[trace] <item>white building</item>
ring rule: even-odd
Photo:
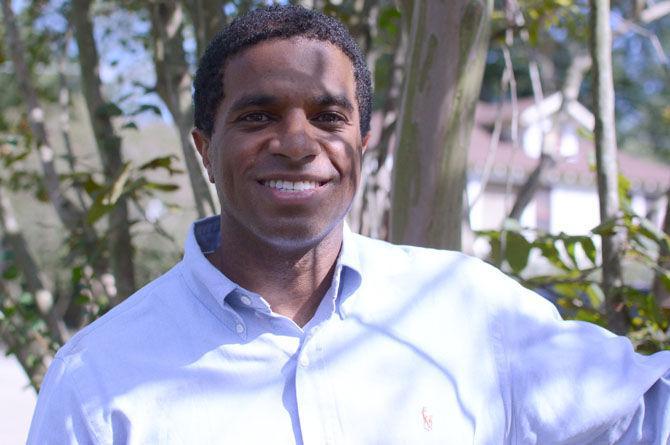
[[[548,97],[541,104],[534,104],[532,99],[519,99],[517,115],[518,125],[517,144],[513,143],[511,124],[514,118],[510,103],[505,105],[478,103],[469,153],[468,198],[471,203],[470,224],[473,230],[498,229],[513,205],[518,190],[538,164],[542,151],[552,156],[555,163],[546,168],[537,191],[521,217],[522,225],[555,233],[586,234],[599,223],[599,212],[595,170],[595,152],[590,136],[594,123],[593,115],[583,106],[576,102],[564,107],[561,94],[557,93]],[[665,195],[670,186],[670,166],[619,151],[619,169],[631,182],[632,205],[637,214],[649,217],[660,227],[665,210]],[[494,126],[500,115],[502,124],[501,139],[497,145],[491,143]],[[485,191],[481,190],[485,182]]]

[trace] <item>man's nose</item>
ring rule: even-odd
[[[314,130],[308,118],[302,110],[295,110],[286,115],[279,130],[280,132],[270,145],[270,152],[276,155],[284,157],[294,161],[308,160],[318,154],[320,150],[320,146],[314,136]]]

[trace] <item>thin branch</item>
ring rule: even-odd
[[[640,12],[640,21],[646,24],[650,23],[670,14],[670,0],[665,0],[652,5]]]
[[[53,296],[47,285],[45,279],[28,247],[27,242],[20,230],[8,197],[4,193],[0,185],[0,228],[4,234],[4,238],[11,247],[14,254],[16,265],[21,271],[25,280],[28,291],[32,294],[41,317],[46,323],[52,336],[61,344],[65,343],[70,336],[65,323],[52,311],[54,302]]]
[[[27,115],[31,131],[35,139],[44,176],[47,193],[56,210],[58,216],[66,227],[78,227],[84,219],[84,214],[66,197],[54,164],[55,153],[49,142],[48,134],[44,123],[45,117],[44,110],[39,102],[36,90],[31,80],[31,75],[24,57],[26,51],[18,31],[14,14],[11,8],[11,0],[2,0],[3,22],[4,22],[7,47],[11,57],[20,91],[27,106]]]

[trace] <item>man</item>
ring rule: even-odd
[[[552,305],[485,264],[457,253],[390,245],[351,234],[342,223],[360,180],[361,157],[368,141],[371,101],[370,77],[359,49],[340,22],[298,7],[283,6],[254,11],[230,24],[211,44],[201,60],[195,82],[195,142],[220,199],[222,215],[196,222],[189,233],[182,262],[87,328],[60,350],[43,384],[28,443],[206,444],[211,443],[275,444],[493,444],[614,443],[667,444],[670,437],[670,355],[663,353],[648,357],[636,355],[628,341],[591,324],[562,321]]]

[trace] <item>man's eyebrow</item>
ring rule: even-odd
[[[230,111],[235,112],[249,107],[275,105],[279,100],[277,97],[271,95],[263,94],[249,94],[241,97],[234,102],[231,106]]]
[[[315,103],[319,105],[324,107],[329,106],[337,106],[341,107],[345,109],[349,112],[353,112],[354,107],[350,100],[344,95],[323,94],[319,96],[315,99]]]

